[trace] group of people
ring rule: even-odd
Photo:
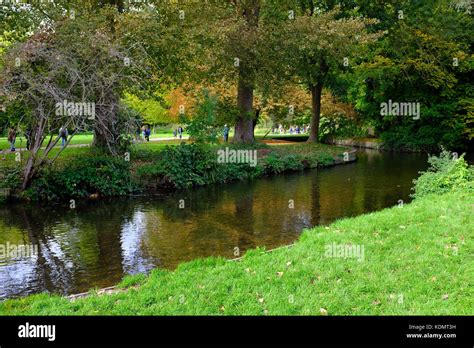
[[[137,141],[140,141],[142,134],[144,139],[148,142],[150,141],[151,130],[149,126],[144,125],[137,130]],[[17,131],[13,128],[10,128],[8,132],[8,141],[10,145],[10,151],[13,152],[15,151],[15,144],[17,135]],[[301,127],[297,125],[295,126],[290,126],[289,130],[289,134],[296,134],[307,133],[309,130],[309,124],[306,128],[304,125]],[[64,147],[67,143],[68,135],[69,135],[67,127],[62,126],[59,130],[59,135],[61,139],[61,146]],[[184,131],[183,126],[178,126],[173,132],[174,138],[182,139]],[[281,124],[277,127],[272,127],[272,133],[286,134],[287,131]],[[226,144],[229,138],[230,129],[226,123],[223,129],[223,139]],[[25,132],[25,136],[27,141],[26,146],[29,151],[30,145],[30,138],[31,132],[28,128]]]
[[[7,138],[10,148],[11,153],[16,151],[16,150],[15,143],[16,145],[16,140],[18,133],[19,132],[15,129],[16,128],[10,127],[8,131]],[[68,136],[68,131],[67,127],[62,126],[59,130],[59,134],[61,141],[61,146],[63,147],[66,145]],[[26,140],[26,149],[30,151],[31,139],[31,130],[32,129],[28,128],[23,132]]]
[[[179,138],[179,139],[183,139],[182,138],[184,132],[183,128],[181,126],[177,126],[179,127],[173,130],[173,134],[174,138],[180,137]]]
[[[287,134],[287,130],[290,134],[301,134],[308,133],[310,128],[308,124],[307,126],[303,125],[301,127],[298,125],[294,126],[290,126],[289,129],[285,128],[281,123],[278,127],[272,127],[272,133],[275,134],[279,133],[280,134]]]
[[[143,125],[142,127],[137,129],[136,134],[136,139],[134,139],[138,142],[141,141],[143,135],[143,139],[144,139],[149,142],[150,140],[151,130],[149,126]]]
[[[151,130],[149,126],[148,126],[143,125],[137,132],[137,141],[141,140],[141,135],[148,143],[150,140]],[[173,130],[173,134],[174,138],[177,138],[182,139],[184,131],[183,126],[179,126]]]

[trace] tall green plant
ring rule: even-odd
[[[463,155],[457,158],[457,155],[445,150],[443,150],[439,156],[430,156],[428,160],[431,166],[427,171],[421,172],[421,176],[413,182],[415,185],[413,189],[415,191],[412,197],[418,198],[432,193],[441,194],[457,190],[466,190],[474,193],[474,167],[467,164]]]
[[[197,105],[196,112],[190,120],[187,120],[188,125],[186,129],[193,141],[200,144],[206,143],[210,143],[214,144],[218,142],[223,130],[218,125],[217,113],[218,105],[218,101],[216,97],[211,95],[207,90],[204,90]]]

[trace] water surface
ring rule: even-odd
[[[76,209],[70,209],[68,205],[13,205],[0,208],[0,244],[17,245],[22,244],[38,246],[38,255],[0,259],[0,298],[16,297],[45,291],[63,294],[78,293],[96,287],[104,287],[116,284],[127,274],[147,272],[156,267],[173,269],[180,263],[197,258],[215,255],[233,258],[236,246],[241,252],[257,246],[264,246],[269,249],[294,242],[305,228],[329,223],[339,218],[358,215],[396,205],[399,199],[408,202],[413,179],[417,177],[418,171],[426,169],[426,155],[380,152],[373,150],[360,150],[357,162],[323,169],[263,178],[250,182],[239,182],[226,185],[219,185],[162,196],[120,199],[78,203]],[[180,209],[180,200],[184,200],[184,209]]]

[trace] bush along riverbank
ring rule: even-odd
[[[294,245],[268,252],[262,249],[248,251],[241,259],[230,261],[220,258],[205,258],[182,264],[175,271],[155,270],[148,276],[138,275],[126,277],[114,291],[92,291],[88,297],[72,299],[54,295],[42,294],[0,302],[0,315],[472,315],[474,306],[472,255],[474,251],[474,220],[471,215],[474,202],[474,171],[462,159],[452,160],[447,153],[437,158],[431,158],[432,168],[415,181],[414,202],[357,217],[340,220],[328,226],[321,226],[306,230]]]
[[[93,198],[111,196],[123,196],[133,194],[159,192],[163,190],[183,189],[219,183],[226,183],[237,180],[249,180],[262,176],[302,170],[309,168],[325,167],[355,160],[355,153],[349,148],[307,143],[286,145],[270,146],[260,143],[250,146],[227,145],[211,146],[183,143],[177,146],[168,146],[158,151],[145,148],[133,149],[122,156],[112,157],[97,153],[93,149],[76,156],[69,156],[53,165],[42,169],[28,189],[15,196],[19,199],[34,201],[45,201],[68,200],[74,198]],[[3,180],[3,188],[11,192],[18,192],[21,173],[17,167],[12,166],[10,170],[4,170],[7,179]]]

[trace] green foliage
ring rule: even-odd
[[[12,192],[13,192],[19,188],[21,184],[21,171],[19,167],[15,166],[5,166],[4,168],[0,167],[0,204],[6,203],[8,199]]]
[[[167,147],[160,158],[137,169],[136,173],[139,179],[163,179],[169,184],[176,188],[180,189],[216,183],[224,183],[236,180],[244,180],[256,178],[264,174],[277,174],[288,171],[298,171],[308,168],[313,168],[331,165],[334,163],[334,157],[329,153],[312,149],[310,145],[304,144],[300,147],[290,146],[288,150],[284,150],[280,147],[277,151],[264,144],[247,145],[243,144],[227,146],[232,150],[255,150],[263,152],[265,156],[260,156],[254,168],[247,163],[217,163],[217,151],[225,147],[212,147],[199,144],[193,144],[187,145],[183,143],[174,147]],[[301,153],[291,153],[293,149]]]
[[[216,97],[209,94],[208,90],[204,90],[197,106],[196,111],[192,118],[186,122],[188,125],[186,129],[193,141],[197,143],[218,143],[220,137],[222,133],[222,130],[218,123],[217,117],[218,105],[218,101]]]
[[[414,189],[415,193],[411,196],[418,198],[430,194],[441,194],[453,191],[460,190],[474,193],[474,167],[467,164],[463,155],[458,158],[453,158],[453,154],[449,151],[443,150],[439,156],[430,156],[428,160],[431,166],[427,171],[422,172],[421,176],[414,181]]]
[[[356,137],[361,137],[366,135],[365,131],[362,127],[358,125],[356,121],[342,115],[337,116],[327,117],[321,117],[320,122],[320,127],[319,131],[320,139],[323,143],[324,142],[329,139],[347,138]]]
[[[125,104],[137,112],[141,117],[145,123],[156,124],[162,123],[166,123],[170,121],[167,109],[163,105],[163,97],[157,93],[153,94],[153,98],[142,99],[135,95],[127,93],[126,92],[123,100]]]
[[[95,157],[81,156],[73,158],[71,162],[61,167],[44,168],[33,182],[31,186],[24,193],[25,197],[35,201],[46,200],[63,200],[73,198],[87,197],[92,194],[98,194],[101,196],[119,196],[129,194],[135,189],[131,179],[130,168],[130,163],[126,161],[121,157],[113,157],[100,155]]]
[[[276,153],[272,153],[265,158],[265,167],[266,171],[270,173],[274,173],[278,174],[285,171],[292,171],[303,170],[304,166],[301,160],[300,156],[294,155],[283,155]]]
[[[257,167],[252,167],[245,163],[233,163],[219,164],[217,161],[217,148],[212,148],[208,146],[197,144],[192,144],[189,145],[183,144],[173,147],[167,147],[163,153],[163,158],[158,162],[145,169],[148,173],[152,173],[164,176],[168,182],[178,189],[215,183],[222,183],[235,180],[250,179],[259,176],[262,172],[261,168]]]
[[[187,145],[183,143],[175,147],[167,147],[164,152],[163,161],[162,165],[167,179],[177,187],[182,188],[196,186],[201,186],[208,182],[212,182],[213,174],[216,170],[217,166],[216,158],[211,153],[210,149],[202,145],[194,144]]]
[[[388,146],[395,148],[434,151],[440,144],[450,149],[463,148],[472,136],[472,103],[474,92],[472,85],[472,70],[474,66],[472,52],[472,33],[474,29],[474,23],[465,10],[457,9],[453,2],[438,0],[430,0],[422,2],[406,2],[398,8],[391,6],[360,6],[359,12],[379,19],[383,28],[388,30],[386,36],[366,51],[364,61],[353,70],[354,74],[347,74],[344,79],[348,85],[348,97],[363,118],[381,134],[384,141]],[[419,102],[421,106],[420,119],[415,121],[409,117],[389,117],[380,115],[380,103],[390,100],[401,102]],[[410,14],[402,20],[396,20],[398,9]]]
[[[312,152],[304,153],[289,153],[273,152],[265,157],[265,172],[269,174],[273,172],[277,174],[288,171],[299,171],[308,168],[324,167],[334,164],[334,160],[333,156],[327,153]]]
[[[382,133],[381,136],[382,141],[390,148],[397,149],[405,149],[417,151],[422,150],[429,150],[440,145],[446,146],[448,148],[456,148],[461,146],[460,140],[462,135],[463,127],[456,119],[452,119],[449,126],[444,127],[425,124],[422,127],[412,120],[408,121],[408,120],[393,126]],[[440,120],[441,123],[448,123],[446,118],[446,121]]]
[[[0,188],[6,188],[14,191],[14,190],[18,189],[21,185],[21,170],[19,167],[15,166],[8,166],[10,167],[1,168],[0,175],[1,180],[0,183]]]

